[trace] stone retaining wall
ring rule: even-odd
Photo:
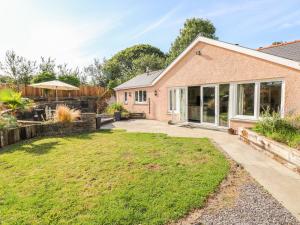
[[[281,163],[294,170],[298,172],[300,172],[300,151],[298,150],[272,140],[253,131],[245,128],[239,128],[238,130],[238,134],[241,139],[241,140],[259,150],[263,151]]]
[[[19,142],[20,140],[24,140],[36,137],[47,136],[60,136],[79,133],[91,132],[96,130],[96,113],[81,113],[81,121],[76,121],[69,123],[40,123],[29,121],[25,121],[21,122],[22,126],[17,128],[0,131],[0,147],[4,147],[4,146]]]

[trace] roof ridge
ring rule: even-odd
[[[283,46],[296,43],[300,42],[300,39],[292,41],[288,42],[284,42],[279,44],[271,45],[264,47],[260,47],[255,50],[261,51],[260,50],[272,48],[276,47]]]

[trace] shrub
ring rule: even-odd
[[[124,111],[122,112],[121,113],[121,119],[129,119],[130,114],[128,113],[130,112]]]
[[[79,87],[80,85],[80,78],[79,80],[78,76],[71,74],[67,75],[62,75],[58,77],[58,81],[59,80],[68,84]]]
[[[55,80],[56,78],[55,74],[51,72],[43,71],[45,72],[42,72],[36,76],[32,79],[32,83],[37,83],[49,81]]]
[[[80,117],[80,111],[78,110],[70,109],[68,106],[64,105],[58,105],[54,114],[54,121],[59,122],[71,122],[79,119]]]
[[[115,112],[127,112],[127,110],[123,108],[125,107],[121,106],[123,105],[119,103],[114,103],[109,106],[108,107],[106,110],[106,112],[110,115],[114,115]]]
[[[17,120],[14,116],[10,115],[6,115],[8,114],[0,116],[0,130],[12,128],[16,128],[18,126],[17,124]]]
[[[291,123],[291,120],[287,118],[285,119],[280,117],[279,113],[274,113],[270,114],[267,110],[262,116],[261,120],[257,123],[253,129],[259,133],[260,133],[270,138],[275,140],[289,145],[294,147],[297,142],[296,139],[298,139],[299,133],[299,128],[295,127],[293,123]]]
[[[9,109],[14,112],[17,110],[23,110],[33,106],[33,101],[27,98],[23,98],[21,92],[17,92],[11,89],[2,89],[0,92],[0,101],[3,105],[5,108]]]

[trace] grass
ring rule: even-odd
[[[62,138],[46,138],[34,140],[11,146],[2,150],[0,154],[0,224],[123,224],[164,224],[169,221],[178,219],[194,208],[202,207],[208,195],[214,191],[229,171],[229,163],[208,139],[184,138],[169,137],[163,134],[129,133],[122,131],[103,131],[95,133],[73,136]]]

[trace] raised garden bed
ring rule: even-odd
[[[274,158],[278,161],[290,168],[298,172],[300,172],[300,151],[283,144],[277,142],[259,134],[249,129],[243,128],[239,128],[238,130],[238,134],[241,140],[259,150],[263,151]]]
[[[69,123],[48,123],[29,121],[18,121],[21,125],[20,127],[6,130],[0,131],[0,147],[2,147],[19,142],[20,140],[24,140],[36,137],[47,136],[51,136],[66,135],[80,133],[95,131],[96,129],[96,113],[81,113],[81,121],[76,121]]]

